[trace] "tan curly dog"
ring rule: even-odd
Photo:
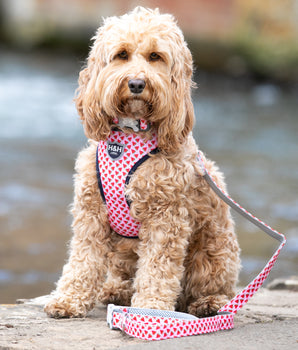
[[[172,16],[139,7],[124,16],[107,18],[98,30],[85,69],[81,70],[76,98],[76,105],[90,146],[80,152],[76,164],[74,204],[72,208],[73,220],[73,237],[71,241],[69,257],[51,301],[44,307],[47,314],[53,317],[82,317],[99,302],[137,307],[184,311],[199,316],[212,315],[234,295],[240,265],[239,249],[229,208],[216,196],[202,177],[197,159],[198,148],[192,135],[194,112],[191,100],[192,76],[192,58],[182,33]],[[107,207],[99,190],[96,166],[97,143],[107,140],[115,125],[115,120],[119,121],[118,130],[127,134],[138,133],[145,141],[150,140],[156,133],[159,152],[152,154],[135,171],[125,189],[125,196],[130,200],[130,216],[140,224],[138,238],[132,239],[119,235],[111,228]],[[226,190],[223,177],[213,162],[204,158],[207,168],[219,186]],[[134,131],[130,125],[144,119],[151,129]]]

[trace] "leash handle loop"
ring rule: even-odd
[[[108,314],[109,324],[111,329],[118,329],[123,331],[129,335],[144,340],[161,340],[208,333],[220,330],[226,330],[234,328],[234,315],[230,313],[222,314],[206,318],[199,318],[185,314],[185,318],[181,317],[182,313],[177,312],[173,312],[173,317],[167,317],[167,311],[150,309],[142,309],[142,314],[139,313],[139,309],[117,306],[110,304],[108,307]],[[174,314],[178,314],[176,319]]]

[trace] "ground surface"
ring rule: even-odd
[[[154,342],[149,342],[131,338],[119,331],[110,330],[106,323],[106,308],[102,306],[97,307],[84,319],[66,319],[58,320],[47,318],[42,309],[43,299],[34,299],[23,304],[9,305],[0,305],[0,350],[23,349],[60,349],[64,350],[97,349],[107,350],[116,349],[126,350],[149,349],[167,350],[176,349],[206,349],[210,350],[241,349],[283,350],[298,349],[298,293],[292,290],[275,290],[261,289],[235,317],[235,329],[228,331],[221,331],[211,334]]]

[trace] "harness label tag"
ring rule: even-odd
[[[107,146],[107,153],[109,157],[112,161],[119,160],[123,156],[125,145],[121,144],[117,142],[112,142],[108,141]]]

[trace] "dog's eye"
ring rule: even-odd
[[[151,61],[156,61],[161,59],[161,57],[156,53],[154,52],[150,54],[149,59]]]
[[[128,55],[127,50],[126,52],[125,50],[121,52],[116,56],[122,60],[127,60],[128,59]]]

